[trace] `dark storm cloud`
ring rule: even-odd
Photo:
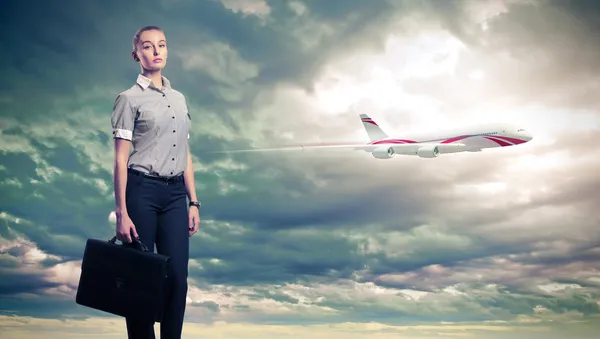
[[[491,24],[492,40],[491,49],[498,52],[510,50],[516,53],[516,57],[526,62],[529,68],[522,76],[520,86],[514,90],[521,91],[523,96],[528,95],[538,96],[538,100],[551,100],[548,102],[564,105],[589,107],[598,103],[595,96],[587,94],[595,88],[594,82],[598,77],[598,73],[591,70],[600,68],[600,49],[597,44],[591,43],[600,37],[600,24],[597,18],[600,14],[600,8],[596,1],[550,1],[546,6],[538,7],[524,5],[515,7],[507,14]],[[516,75],[516,68],[510,74]],[[578,82],[580,86],[572,86]]]
[[[2,67],[10,80],[1,88],[1,92],[12,100],[4,110],[3,115],[17,116],[24,122],[32,122],[44,116],[44,111],[56,95],[70,95],[77,89],[93,85],[108,79],[97,77],[102,74],[110,74],[104,69],[97,69],[109,66],[119,74],[119,69],[123,70],[118,61],[107,62],[107,56],[100,32],[110,26],[106,20],[103,25],[102,13],[108,14],[106,9],[123,6],[120,2],[107,2],[102,5],[75,1],[62,2],[61,7],[49,2],[38,1],[9,1],[4,12],[8,17],[3,20],[5,30],[11,34],[3,34],[0,40],[4,46],[11,46],[10,53],[2,53]]]
[[[436,208],[428,203],[443,196],[444,188],[438,184],[417,177],[418,167],[392,166],[388,169],[378,168],[372,162],[370,166],[359,154],[342,154],[332,159],[312,159],[308,154],[304,159],[300,154],[292,164],[275,166],[269,161],[263,161],[259,159],[276,159],[277,156],[258,156],[249,162],[253,173],[263,173],[272,169],[282,174],[275,177],[279,185],[273,185],[272,177],[264,177],[248,180],[247,174],[223,174],[226,180],[242,184],[247,190],[233,195],[211,197],[209,213],[217,219],[250,223],[264,229],[282,229],[316,225],[323,227],[350,227],[367,223],[392,210],[398,211],[393,218],[400,223],[419,223],[418,218]],[[409,182],[404,180],[393,180],[393,185],[386,185],[386,180],[376,180],[365,173],[379,173],[379,178],[393,175],[394,169],[403,171],[406,176],[414,178]],[[307,177],[307,171],[313,171],[316,180],[326,182],[325,187]],[[338,164],[345,163],[343,170]],[[395,227],[404,227],[396,223]],[[410,220],[416,216],[417,220]]]
[[[86,172],[88,168],[86,164],[90,160],[87,154],[86,154],[80,150],[73,148],[73,146],[64,140],[60,139],[50,138],[46,141],[53,143],[53,147],[49,147],[35,140],[31,140],[32,144],[40,153],[44,155],[44,160],[60,169],[62,171],[73,173],[82,173]]]
[[[592,269],[596,269],[600,268],[600,248],[596,239],[591,239],[578,243],[572,243],[564,242],[570,247],[568,251],[555,249],[550,245],[544,254],[532,253],[516,256],[522,264],[531,264],[546,265],[549,267],[556,267],[560,265],[569,265],[573,263],[583,264],[587,268]],[[569,278],[574,276],[563,271],[561,281],[565,281],[564,279],[572,279],[577,282],[584,285],[590,284],[584,281],[589,277]],[[597,286],[598,283],[590,285]]]
[[[349,278],[353,272],[362,268],[364,264],[364,258],[358,251],[357,241],[352,241],[342,237],[336,237],[318,229],[306,233],[268,232],[253,230],[237,235],[229,235],[221,233],[215,229],[211,228],[208,232],[212,237],[208,239],[203,238],[195,239],[191,252],[191,257],[199,259],[204,269],[190,269],[190,273],[193,278],[210,283],[234,285],[271,284],[281,284],[299,279],[324,277],[339,278]],[[219,263],[209,263],[212,258],[219,258]]]
[[[68,157],[66,162],[52,162],[58,154],[72,154],[73,148],[65,148],[69,152],[55,153],[56,150],[45,152],[46,160],[58,166],[65,165],[62,169],[78,168],[83,175],[79,177],[69,170],[65,174],[57,175],[49,184],[44,177],[34,171],[39,166],[26,154],[7,154],[4,159],[11,160],[3,163],[7,170],[2,172],[3,182],[0,188],[3,211],[14,217],[24,219],[22,223],[5,221],[10,228],[37,243],[41,250],[69,258],[77,258],[81,256],[85,239],[89,237],[109,237],[109,230],[106,226],[107,212],[115,205],[109,196],[102,194],[101,190],[92,182],[83,181],[86,172],[80,157]],[[21,183],[20,187],[11,186],[6,184],[7,179],[17,180]]]
[[[23,179],[33,178],[37,178],[36,167],[36,163],[28,154],[2,151],[0,154],[0,163],[7,169],[0,172],[0,179],[5,183],[7,179],[17,175],[21,175]],[[8,194],[11,194],[6,190],[7,194],[3,194],[1,199],[8,199],[6,200],[0,200],[4,203],[1,205],[5,206],[5,204],[10,202]]]
[[[303,25],[315,23],[292,16],[287,2],[274,2],[268,4],[273,8],[274,22],[268,24],[264,30],[257,30],[255,34],[245,31],[241,31],[234,35],[232,30],[226,29],[216,34],[240,49],[240,53],[246,58],[261,65],[261,75],[259,83],[290,82],[298,83],[307,88],[312,88],[312,79],[321,69],[325,60],[350,48],[363,47],[370,45],[380,47],[382,32],[376,32],[376,26],[391,19],[393,15],[392,7],[385,1],[373,1],[367,2],[356,0],[348,1],[311,1],[305,2],[310,12],[310,19],[316,19],[317,23],[325,22],[334,26],[334,33],[320,40],[318,45],[306,51],[301,51],[298,47],[302,42],[291,34]],[[306,39],[312,38],[307,35]]]
[[[6,20],[5,29],[12,33],[1,36],[0,42],[11,47],[11,53],[3,53],[2,66],[11,80],[10,84],[0,89],[1,93],[12,100],[5,107],[3,115],[17,116],[24,121],[33,121],[46,118],[57,96],[70,96],[79,95],[99,87],[127,87],[132,84],[139,69],[130,56],[131,40],[136,29],[149,24],[164,26],[169,37],[169,22],[173,22],[170,10],[181,13],[180,2],[172,2],[165,8],[165,1],[110,1],[101,3],[73,1],[64,2],[59,6],[48,2],[30,1],[10,1],[8,10],[3,12],[12,14]],[[192,27],[169,40],[173,50],[183,47]],[[213,16],[230,24],[236,22],[235,18],[226,16],[226,9],[212,11]],[[214,3],[208,1],[199,3],[192,12],[206,13],[206,7],[216,8]],[[110,111],[114,98],[120,90],[114,90],[112,97],[104,100],[105,111]],[[171,73],[183,73],[175,57],[170,63]],[[194,82],[193,86],[202,86],[202,83]],[[62,111],[55,114],[66,116]]]
[[[9,270],[0,267],[0,275],[3,277],[0,280],[0,296],[24,293],[38,293],[45,289],[59,286],[59,284],[45,281],[43,274],[30,274],[13,270]]]
[[[461,27],[457,30],[450,29],[468,48],[457,69],[463,77],[440,76],[424,80],[410,80],[406,86],[416,92],[426,92],[454,105],[457,110],[472,108],[479,98],[485,98],[481,105],[484,110],[496,101],[509,100],[517,105],[537,103],[558,108],[581,109],[593,109],[598,106],[598,97],[593,94],[597,89],[598,72],[594,71],[600,67],[600,48],[594,43],[600,34],[600,25],[597,19],[600,9],[597,2],[591,1],[517,1],[508,5],[508,12],[499,14],[488,21],[489,30],[483,31],[480,26],[468,20],[459,23],[460,16],[447,27]],[[464,74],[475,68],[482,68],[486,74],[486,82],[473,84],[465,81]]]
[[[334,0],[328,1],[310,0],[302,2],[306,5],[316,18],[323,19],[329,22],[335,22],[344,21],[350,18],[355,18],[359,17],[368,18],[374,18],[383,13],[393,8],[388,1],[382,0],[376,0],[367,2],[360,0]]]
[[[486,255],[477,256],[473,255],[472,259],[459,261],[449,264],[442,261],[410,271],[403,272],[399,271],[382,274],[373,278],[379,285],[400,288],[412,288],[420,290],[434,291],[458,284],[461,292],[470,293],[469,288],[474,284],[494,284],[516,294],[539,294],[551,296],[556,292],[548,292],[540,286],[555,283],[573,283],[584,287],[584,289],[577,289],[578,293],[590,293],[596,295],[600,293],[597,288],[598,284],[589,279],[597,276],[596,272],[599,266],[599,256],[597,244],[579,244],[564,240],[554,244],[539,244],[535,243],[529,247],[516,248],[511,251],[506,251],[505,255],[496,255],[492,252]]]

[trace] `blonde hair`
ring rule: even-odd
[[[164,32],[160,27],[156,26],[145,26],[139,29],[138,29],[133,38],[132,43],[133,52],[135,52],[140,41],[140,37],[143,32],[152,30],[156,30],[160,31],[164,33]]]

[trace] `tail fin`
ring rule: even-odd
[[[361,120],[371,142],[387,138],[388,136],[378,125],[377,123],[366,114],[360,114]]]

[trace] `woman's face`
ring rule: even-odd
[[[137,48],[137,55],[144,69],[151,70],[159,70],[165,68],[168,54],[166,42],[166,38],[163,32],[158,30],[150,30],[148,31],[144,31],[140,36],[140,41]]]

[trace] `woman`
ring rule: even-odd
[[[164,31],[155,26],[147,26],[138,30],[133,39],[133,60],[140,63],[141,71],[135,84],[116,97],[111,120],[114,140],[114,184],[116,208],[116,237],[123,242],[130,243],[135,236],[151,250],[156,246],[157,252],[170,257],[170,294],[167,300],[161,325],[161,339],[180,339],[182,330],[186,302],[189,249],[189,238],[197,232],[200,220],[199,213],[200,205],[196,198],[191,156],[188,145],[191,120],[184,95],[172,88],[168,79],[161,74],[166,64],[168,53]],[[129,339],[155,338],[153,322],[142,323],[132,319],[126,319]],[[190,201],[188,210],[186,195]],[[130,155],[130,145],[134,147]]]

